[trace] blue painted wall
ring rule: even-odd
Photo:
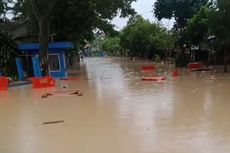
[[[34,55],[32,58],[33,68],[33,72],[35,77],[41,77],[42,75],[40,67],[40,60],[38,55]]]
[[[65,57],[65,49],[69,49],[74,47],[72,43],[70,42],[55,42],[49,44],[49,53],[47,54],[58,54],[59,56],[60,71],[50,71],[50,76],[52,76],[56,78],[66,78],[67,76],[67,69]],[[39,56],[39,51],[40,45],[37,43],[26,43],[24,44],[20,44],[18,47],[18,49],[22,52],[30,53],[32,57],[32,60],[34,72],[34,77],[39,77],[41,76],[41,72],[39,59],[38,54]]]
[[[58,54],[59,56],[60,62],[59,60],[60,66],[60,71],[50,71],[50,76],[52,76],[56,78],[66,78],[67,76],[67,70],[65,58],[65,51],[63,50],[52,50],[48,53],[51,54]]]
[[[18,74],[19,80],[21,80],[21,81],[25,79],[24,76],[23,64],[22,61],[23,63],[22,58],[16,58],[16,62]]]

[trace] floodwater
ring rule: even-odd
[[[229,74],[216,73],[215,71],[209,72],[189,72],[183,69],[180,70],[180,75],[177,79],[170,76],[173,67],[166,67],[158,65],[158,69],[156,74],[144,74],[140,72],[140,66],[146,63],[134,62],[128,60],[104,58],[89,58],[82,63],[80,71],[75,72],[81,80],[67,81],[58,81],[56,88],[48,89],[34,89],[30,86],[12,88],[7,92],[0,92],[0,153],[230,153],[230,124],[229,120],[230,112],[230,79]],[[41,95],[47,92],[62,91],[68,91],[71,90],[81,90],[84,96],[53,96],[41,99]],[[167,80],[163,82],[147,82],[141,81],[141,77],[151,75],[166,76]],[[54,124],[44,124],[44,122],[50,123]]]

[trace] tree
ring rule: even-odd
[[[207,4],[208,0],[157,0],[154,5],[154,12],[156,17],[160,20],[164,18],[168,19],[175,18],[176,22],[175,25],[174,25],[176,29],[181,29],[185,27],[189,18],[191,18],[194,14],[198,12],[201,6],[203,6]]]
[[[224,51],[224,71],[227,72],[227,67],[229,59],[230,53],[229,51],[230,47],[230,1],[228,0],[216,0],[215,2],[208,13],[208,19],[210,31],[213,34],[220,40],[221,40],[222,47]]]
[[[120,56],[124,55],[124,52],[121,51],[123,51],[120,45],[120,38],[118,37],[107,37],[103,40],[102,45],[102,49],[108,53],[108,55],[116,56]]]
[[[171,19],[174,18],[176,22],[175,21],[174,27],[179,33],[180,38],[178,44],[181,46],[186,43],[187,43],[186,33],[184,32],[188,21],[188,19],[192,18],[194,14],[195,14],[199,11],[201,6],[203,6],[207,4],[208,0],[157,0],[154,5],[154,13],[158,20],[162,20],[163,18],[167,19]]]
[[[57,5],[59,0],[48,0],[50,1],[44,0],[30,0],[34,15],[38,23],[39,29],[39,33],[40,51],[41,63],[42,67],[42,71],[43,75],[47,75],[49,74],[48,69],[48,52],[49,34],[49,28],[53,13],[56,8],[56,4]]]
[[[156,54],[162,54],[162,52],[161,51],[166,49],[169,47],[171,47],[170,42],[170,35],[166,30],[166,29],[161,27],[158,23],[152,23],[148,20],[144,20],[141,16],[137,15],[138,16],[131,17],[127,25],[122,32],[121,37],[121,46],[125,49],[130,51],[131,56],[135,57],[136,56],[144,57],[147,58],[151,58]]]
[[[56,0],[47,1],[45,0],[18,0],[15,6],[16,8],[15,14],[19,15],[24,16],[24,18],[28,17],[32,20],[34,20],[33,17],[35,17],[37,21],[39,26],[42,60],[47,66],[47,57],[48,37],[49,31],[58,34],[58,39],[62,39],[66,38],[67,40],[76,41],[83,37],[88,37],[92,36],[92,30],[97,27],[110,29],[112,28],[107,28],[112,26],[108,21],[114,17],[118,15],[119,12],[122,17],[124,17],[135,12],[131,7],[131,3],[136,0],[109,0],[105,1],[97,0],[87,0],[89,1],[81,0],[64,0],[66,1]],[[31,14],[31,8],[33,12]],[[27,7],[31,5],[32,7]]]
[[[4,72],[7,76],[11,76],[11,77],[16,75],[17,73],[16,65],[15,64],[16,50],[14,42],[11,37],[7,32],[1,31],[0,32],[0,70]]]
[[[202,6],[198,13],[194,15],[191,19],[188,20],[188,24],[186,28],[186,33],[188,37],[190,45],[200,45],[201,42],[208,38],[209,25],[208,22],[207,13],[209,9],[207,6]]]
[[[4,13],[5,5],[4,7],[4,2],[1,0],[0,3],[0,16]]]

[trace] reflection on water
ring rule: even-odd
[[[66,152],[71,153],[80,152],[89,153],[93,152],[100,153],[189,153],[214,153],[218,152],[225,153],[230,153],[230,124],[228,120],[230,104],[229,102],[230,96],[229,91],[230,83],[229,74],[216,73],[215,71],[205,72],[189,72],[183,68],[179,70],[181,75],[177,78],[172,78],[171,73],[174,67],[157,64],[158,70],[150,74],[145,74],[140,72],[140,66],[147,63],[133,62],[123,59],[97,58],[90,58],[85,60],[81,65],[80,75],[81,81],[58,81],[58,88],[39,90],[32,90],[30,86],[20,87],[9,90],[8,94],[0,92],[0,119],[1,123],[0,138],[0,152],[7,153],[15,152],[22,153],[32,153]],[[84,97],[57,97],[41,99],[41,95],[46,92],[72,90],[81,89],[84,93]],[[151,75],[168,77],[166,82],[145,82],[141,81],[141,76],[151,76]],[[64,124],[45,126],[41,124],[45,121],[54,121],[57,120],[65,120]]]

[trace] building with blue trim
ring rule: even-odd
[[[49,43],[48,49],[49,49],[48,53],[49,67],[49,72],[50,76],[57,78],[66,78],[67,76],[67,64],[66,57],[65,53],[67,49],[73,49],[74,45],[70,42],[52,42],[54,43]],[[37,43],[23,43],[18,46],[18,48],[21,54],[27,57],[27,59],[30,59],[31,61],[32,68],[31,68],[33,72],[33,76],[29,76],[32,77],[40,77],[42,76],[41,71],[39,53],[40,45]],[[24,64],[23,65],[24,60],[23,57],[16,58],[16,60],[19,80],[25,80],[28,75],[25,75]]]

